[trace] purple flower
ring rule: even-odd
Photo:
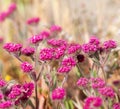
[[[103,79],[99,78],[91,78],[91,80],[92,84],[91,82],[92,88],[103,88],[105,85],[105,81]]]
[[[51,33],[57,32],[61,32],[62,30],[62,28],[61,27],[56,25],[52,25],[50,28]]]
[[[81,50],[81,46],[78,44],[73,44],[75,43],[71,44],[70,44],[68,48],[68,54],[72,54],[76,52]]]
[[[116,103],[114,104],[113,105],[113,109],[120,109],[120,103]]]
[[[0,22],[2,22],[6,19],[7,15],[7,12],[3,12],[1,13],[0,14]]]
[[[28,73],[32,71],[33,70],[33,66],[29,63],[27,62],[23,62],[21,65],[21,70],[22,68],[23,72]]]
[[[21,50],[22,46],[21,44],[8,43],[5,43],[3,47],[3,48],[9,52],[17,52]]]
[[[58,39],[60,40],[56,39],[52,38],[54,39],[49,39],[47,42],[48,44],[56,47],[56,46],[60,46],[67,45],[67,42],[64,40]]]
[[[30,56],[34,54],[35,50],[33,47],[25,47],[27,48],[22,48],[21,52],[23,55]]]
[[[89,41],[90,44],[99,45],[100,43],[99,39],[94,36],[92,36]]]
[[[2,79],[0,77],[0,87],[4,87],[6,84],[6,82]]]
[[[52,48],[43,48],[45,49],[41,49],[40,52],[40,57],[39,55],[40,60],[46,61],[44,60],[49,60],[53,59],[54,51],[56,51]]]
[[[117,46],[116,42],[112,40],[107,40],[109,41],[105,41],[103,44],[103,48],[107,50],[110,49],[116,48]]]
[[[11,90],[9,94],[8,95],[9,100],[10,99],[14,99],[21,95],[22,91],[21,85],[14,85]]]
[[[60,100],[64,99],[64,98],[66,94],[65,89],[63,88],[59,88],[61,87],[54,89],[52,92],[52,99],[55,100]]]
[[[84,108],[82,109],[96,109],[102,106],[102,99],[99,97],[88,97],[87,99],[86,97],[84,104]]]
[[[87,78],[82,77],[78,79],[80,80],[77,81],[77,85],[79,86],[86,87],[88,85],[89,81]]]
[[[39,17],[33,17],[35,18],[31,18],[27,20],[27,24],[31,25],[35,25],[39,23],[40,19]]]
[[[99,88],[98,90],[101,95],[112,98],[115,97],[115,92],[114,91],[111,87],[105,86],[107,87]]]
[[[48,31],[44,31],[46,30],[43,31],[39,34],[43,36],[43,38],[48,38],[50,36],[50,32]]]
[[[72,67],[76,65],[76,62],[73,57],[69,57],[62,60],[62,65],[65,66],[71,66]]]
[[[9,7],[7,12],[7,16],[10,16],[16,9],[17,8],[15,3],[11,3]]]
[[[12,102],[10,101],[4,101],[0,103],[0,107],[1,109],[10,108],[12,106]]]
[[[37,35],[32,36],[30,39],[29,39],[32,44],[36,44],[43,40],[43,36],[39,34]]]
[[[71,72],[69,71],[73,68],[70,66],[60,66],[62,67],[58,68],[58,72],[61,73],[66,73]]]

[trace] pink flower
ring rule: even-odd
[[[87,78],[82,77],[78,79],[80,80],[77,81],[77,85],[79,86],[86,87],[88,85],[89,81]]]
[[[92,84],[91,82],[92,88],[103,88],[105,85],[105,81],[103,79],[99,78],[91,78],[91,80]]]
[[[14,99],[21,95],[22,91],[21,85],[15,85],[13,86],[12,87],[12,88],[9,94],[8,95],[9,100],[10,99]]]
[[[68,48],[68,54],[71,54],[81,50],[81,46],[78,44],[73,44],[75,43],[71,44],[70,44]]]
[[[116,42],[112,40],[107,40],[109,41],[105,41],[103,44],[103,48],[107,50],[110,49],[116,48],[117,46]]]
[[[43,31],[39,34],[43,36],[43,38],[48,38],[50,36],[50,32],[48,31],[44,31],[46,30]]]
[[[39,55],[40,60],[46,61],[44,60],[49,60],[53,59],[54,51],[54,49],[52,48],[43,48],[45,49],[41,49],[40,52],[40,57]]]
[[[66,73],[71,72],[69,71],[73,68],[70,66],[60,66],[62,67],[58,68],[58,72],[64,74],[62,73]]]
[[[100,43],[99,39],[94,36],[92,36],[89,41],[90,44],[99,45]]]
[[[0,102],[2,100],[4,96],[3,95],[0,91]]]
[[[115,97],[115,92],[114,91],[111,87],[105,86],[107,87],[99,88],[98,90],[101,95],[112,98]]]
[[[54,57],[56,59],[60,59],[65,53],[66,47],[64,46],[60,46],[62,47],[55,48]]]
[[[0,22],[2,22],[6,19],[7,15],[7,12],[3,12],[1,13],[0,14]]]
[[[64,88],[59,88],[61,87],[54,89],[52,92],[52,99],[55,100],[60,100],[64,99],[65,95],[66,95],[65,90]]]
[[[31,25],[35,25],[39,23],[40,19],[41,18],[36,17],[32,17],[34,18],[31,18],[27,20],[27,24]]]
[[[33,36],[29,39],[32,44],[36,44],[43,40],[43,36],[41,35],[35,35]]]
[[[9,52],[17,52],[21,50],[22,46],[21,44],[8,43],[5,43],[3,47],[3,48]]]
[[[33,66],[29,63],[27,62],[23,62],[21,65],[21,70],[22,68],[23,72],[28,73],[32,71],[33,70]]]
[[[65,66],[71,66],[72,67],[76,65],[76,62],[73,57],[69,57],[62,60],[62,65]]]
[[[30,56],[34,54],[35,50],[33,47],[25,47],[27,48],[22,48],[21,52],[23,55]]]
[[[7,16],[10,16],[16,9],[17,8],[15,3],[11,3],[9,7],[7,12]]]
[[[113,105],[113,109],[120,109],[120,103],[116,103],[114,104]]]
[[[61,32],[62,30],[62,28],[61,27],[56,25],[52,25],[50,28],[51,33],[57,32]]]
[[[84,108],[82,109],[96,109],[102,106],[102,99],[99,97],[89,97],[85,99]]]
[[[13,105],[12,102],[7,100],[8,101],[4,101],[0,103],[0,108],[3,109],[7,109],[11,107]]]
[[[6,84],[6,82],[2,79],[0,79],[0,87],[4,87]]]
[[[47,42],[48,44],[56,47],[56,46],[60,46],[67,45],[67,42],[65,40],[57,39],[56,39],[52,38],[54,39],[49,39]]]

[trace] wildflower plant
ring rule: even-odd
[[[75,108],[79,108],[80,102],[83,108],[84,109],[110,109],[111,107],[114,109],[119,109],[120,105],[119,100],[119,95],[115,89],[107,83],[108,75],[103,68],[106,64],[112,51],[117,47],[117,43],[113,40],[109,40],[102,42],[96,37],[91,37],[89,42],[81,45],[77,43],[72,43],[66,40],[61,38],[56,37],[63,31],[61,27],[56,25],[53,25],[48,28],[40,32],[33,35],[25,40],[28,46],[24,45],[26,44],[9,42],[4,44],[3,47],[7,52],[17,59],[20,63],[19,67],[20,67],[22,72],[26,74],[31,78],[31,82],[26,82],[22,84],[15,82],[6,82],[1,77],[0,82],[0,108],[8,108],[19,107],[26,108],[28,104],[34,109],[39,109],[40,105],[40,89],[42,90],[38,82],[42,79],[46,82],[48,89],[48,100],[52,105],[56,104],[55,109],[61,108],[62,109],[73,109],[73,104]],[[81,88],[86,98],[83,100],[78,100],[81,101],[77,104],[75,101],[71,100],[72,102],[70,106],[66,105],[67,97],[67,90],[65,86],[69,77],[70,72],[74,73],[73,69],[78,69],[80,77],[76,82],[76,86],[81,90]],[[8,11],[0,14],[0,20],[2,22],[16,10],[16,4],[11,4]],[[87,76],[85,75],[85,71],[82,70],[80,64],[84,62],[87,58],[90,61],[89,72]],[[38,17],[34,17],[27,20],[26,23],[27,26],[35,26],[39,24],[40,19]],[[26,56],[30,61],[26,61],[22,56]],[[62,80],[59,80],[58,76],[62,76]],[[35,98],[32,102],[31,98]]]

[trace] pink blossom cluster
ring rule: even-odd
[[[39,23],[40,19],[39,17],[35,17],[31,18],[27,20],[27,24],[31,25],[35,24],[34,25]]]
[[[82,87],[86,87],[88,85],[89,81],[90,80],[84,77],[83,77],[79,78],[79,80],[77,81],[77,85]]]
[[[68,54],[72,54],[76,52],[81,50],[81,46],[82,45],[73,43],[69,45],[68,48]]]
[[[50,32],[53,33],[57,33],[62,31],[62,28],[60,26],[56,25],[52,25],[50,28]]]
[[[0,87],[4,87],[6,84],[6,82],[2,79],[0,77]]]
[[[12,107],[13,104],[12,101],[6,100],[8,101],[2,101],[0,104],[0,108],[3,109],[7,109],[11,107]]]
[[[46,30],[42,30],[44,31],[41,31],[40,35],[44,38],[48,38],[50,36],[50,32]]]
[[[0,22],[4,21],[5,19],[11,15],[12,15],[12,14],[16,9],[16,4],[15,3],[11,3],[10,6],[9,6],[7,11],[0,13]]]
[[[116,103],[114,104],[113,105],[113,109],[120,109],[120,103]]]
[[[22,46],[21,44],[9,43],[5,43],[3,47],[3,48],[9,52],[19,52],[21,50]]]
[[[102,79],[98,77],[96,78],[91,78],[90,81],[91,79],[91,84],[92,88],[96,88],[94,89],[98,88],[96,89],[100,88],[103,88],[105,85],[105,81]]]
[[[94,97],[90,96],[92,97],[87,97],[85,100],[83,109],[96,109],[101,107],[102,106],[102,102],[103,102],[101,98],[99,97]]]
[[[48,44],[56,47],[57,46],[67,45],[66,44],[68,43],[64,40],[59,39],[51,38],[53,39],[49,39],[47,42]]]
[[[57,88],[52,91],[52,99],[55,100],[60,100],[64,99],[64,98],[66,94],[65,89],[60,87]]]
[[[34,54],[35,50],[35,48],[31,47],[25,47],[27,48],[22,48],[21,52],[23,55],[30,56]]]
[[[109,41],[105,41],[103,44],[104,49],[107,49],[105,50],[116,48],[117,46],[116,42],[112,40],[107,40]]]
[[[73,67],[76,65],[76,62],[73,57],[69,57],[64,59],[63,59],[61,63],[61,65],[58,69],[58,72],[61,73],[68,73],[72,68]]]
[[[21,65],[21,69],[24,71],[22,72],[29,73],[33,70],[33,66],[29,63],[27,62],[23,62]]]
[[[113,89],[114,88],[108,87],[110,86],[105,86],[105,87],[98,89],[99,93],[104,96],[107,97],[114,98],[115,97],[115,93]]]

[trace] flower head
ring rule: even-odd
[[[120,109],[120,103],[116,103],[114,104],[113,105],[113,109]]]
[[[92,36],[89,41],[90,44],[99,45],[100,43],[99,39],[94,36]]]
[[[3,109],[9,108],[13,105],[11,101],[7,100],[8,101],[4,101],[0,103],[0,108]]]
[[[70,44],[68,48],[68,54],[71,54],[81,50],[81,46],[78,44]]]
[[[89,81],[87,78],[82,77],[78,79],[80,80],[77,81],[77,85],[82,87],[86,87],[88,85]]]
[[[61,27],[56,25],[52,25],[50,28],[51,33],[57,32],[61,32],[62,30],[62,28]]]
[[[50,36],[50,32],[48,31],[44,31],[46,30],[43,31],[39,34],[43,36],[43,38],[48,38]]]
[[[63,88],[59,88],[61,87],[54,89],[52,92],[52,99],[55,100],[60,100],[64,99],[66,92],[65,94],[65,89]]]
[[[3,48],[9,52],[17,52],[21,50],[22,46],[21,44],[8,43],[5,43],[3,47]]]
[[[22,48],[21,52],[23,55],[30,56],[34,54],[35,50],[33,47],[25,47],[27,48]]]
[[[0,77],[0,87],[4,87],[6,84],[6,82],[2,79]]]
[[[7,16],[11,15],[16,9],[17,8],[15,3],[11,3],[9,7],[7,12]]]
[[[58,72],[62,74],[62,73],[66,73],[71,72],[69,71],[73,68],[70,66],[62,66],[58,68]]]
[[[29,63],[27,62],[23,62],[21,65],[21,70],[22,68],[23,72],[28,73],[32,71],[33,70],[33,66]]]
[[[102,106],[102,99],[99,97],[89,97],[85,99],[84,109],[96,109]]]
[[[99,88],[98,90],[101,95],[112,98],[115,97],[115,92],[114,91],[111,87],[105,86],[107,87]]]
[[[35,18],[31,18],[27,20],[27,24],[31,25],[35,25],[39,23],[40,19],[37,17],[33,17]]]

